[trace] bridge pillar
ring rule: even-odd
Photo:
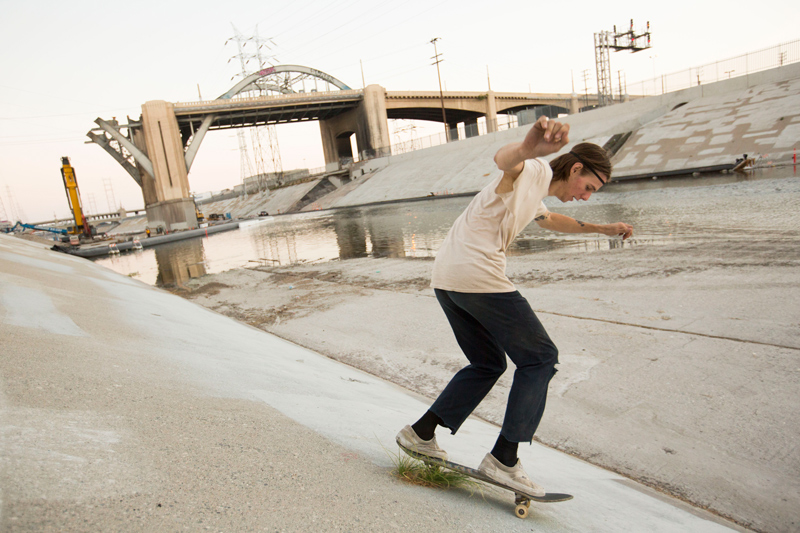
[[[572,92],[569,104],[569,114],[578,114],[580,107],[577,93]]]
[[[447,132],[447,142],[455,141],[459,141],[458,123],[452,123],[448,122],[446,130]]]
[[[148,101],[142,107],[142,128],[146,152],[153,166],[154,176],[144,176],[151,179],[143,179],[143,194],[147,211],[149,225],[154,227],[163,226],[167,231],[198,228],[194,202],[190,194],[186,164],[181,136],[174,110],[173,104],[165,101]]]
[[[364,133],[366,148],[376,152],[376,157],[390,155],[391,138],[389,132],[385,98],[385,89],[377,84],[373,84],[364,88],[364,100],[363,104],[366,126],[366,130]],[[359,151],[361,151],[361,144],[359,141]]]
[[[390,139],[385,99],[385,89],[378,85],[370,85],[364,89],[364,97],[360,105],[355,109],[343,113],[335,117],[320,121],[320,129],[325,160],[326,164],[339,162],[342,157],[352,157],[348,133],[355,133],[358,150],[361,158],[370,158],[390,155]],[[345,144],[345,135],[347,140]]]
[[[465,137],[468,138],[475,137],[479,135],[478,126],[478,122],[477,118],[473,119],[468,119],[464,121],[465,127]]]
[[[142,166],[137,166],[140,175],[141,181],[142,192],[145,206],[154,204],[158,202],[156,190],[155,178],[142,168]],[[143,127],[131,128],[131,135],[133,144],[147,156],[147,147]]]

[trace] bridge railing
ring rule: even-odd
[[[672,73],[666,74],[629,85],[627,89],[628,94],[648,96],[664,94],[696,86],[742,76],[786,65],[800,61],[800,40],[794,40],[745,54]]]
[[[391,155],[397,155],[461,140],[484,135],[489,133],[489,124],[484,119],[480,119],[477,123],[468,125],[460,124],[457,129],[450,130],[446,136],[444,130],[440,133],[418,138],[413,137],[407,140],[392,144],[391,149]],[[534,121],[535,120],[527,121],[520,116],[510,114],[508,115],[500,115],[494,122],[495,126],[494,131],[500,131],[515,128]]]
[[[174,102],[175,109],[186,108],[191,108],[211,106],[221,106],[235,104],[261,103],[265,101],[296,100],[322,98],[340,98],[344,96],[358,97],[364,92],[360,90],[338,90],[336,91],[315,91],[300,93],[269,95],[253,97],[242,97],[236,96],[229,99],[218,99],[189,102]]]

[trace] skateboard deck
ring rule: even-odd
[[[531,501],[535,501],[541,503],[553,503],[567,501],[573,499],[573,495],[560,493],[547,493],[543,496],[537,496],[521,492],[516,489],[493,480],[476,469],[465,466],[451,461],[438,459],[420,454],[403,446],[397,442],[400,449],[410,456],[427,464],[438,466],[461,473],[469,477],[501,488],[515,493],[515,515],[520,518],[526,518]]]

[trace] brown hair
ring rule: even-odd
[[[581,162],[578,157],[582,160],[585,167],[587,166],[596,172],[607,176],[607,181],[611,181],[612,166],[608,155],[604,149],[596,144],[583,142],[573,146],[570,153],[564,154],[549,162],[553,173],[553,177],[552,181],[564,181],[568,179],[571,170],[575,163]],[[590,169],[585,169],[584,173],[591,174]],[[577,157],[571,153],[577,154]]]

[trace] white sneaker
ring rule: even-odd
[[[416,433],[410,425],[406,425],[397,435],[396,440],[399,445],[406,449],[425,456],[446,461],[448,456],[446,452],[438,446],[435,436],[430,440],[422,440]]]
[[[546,491],[540,486],[531,481],[525,472],[519,459],[514,467],[507,467],[497,460],[491,453],[487,453],[480,465],[478,469],[484,475],[497,482],[519,491],[533,496],[542,497],[546,496]]]

